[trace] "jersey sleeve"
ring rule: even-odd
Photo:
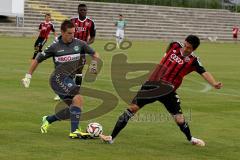
[[[176,41],[172,41],[169,45],[166,50],[166,54],[171,48],[175,48],[182,47],[182,44],[180,42]]]
[[[197,56],[196,60],[192,63],[192,67],[193,66],[195,71],[200,74],[204,73],[205,72],[206,72],[205,68],[203,67],[201,63],[199,58]]]
[[[39,28],[40,31],[42,28],[42,23],[40,23],[38,28]]]
[[[45,60],[53,56],[54,54],[54,49],[53,45],[50,45],[50,46],[46,48],[43,52],[39,52],[37,56],[36,57],[37,62],[40,63]]]
[[[54,32],[55,32],[55,28],[53,24],[51,26],[51,31]]]
[[[91,37],[95,37],[96,35],[96,27],[94,21],[92,21],[92,24],[90,30],[90,35]]]

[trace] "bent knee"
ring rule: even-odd
[[[135,113],[140,109],[139,106],[138,106],[135,104],[131,104],[129,108],[128,109],[133,113]]]
[[[183,114],[175,114],[177,115],[173,115],[174,119],[177,124],[183,124],[185,122],[185,118],[184,118]]]
[[[72,104],[75,106],[82,107],[83,105],[83,97],[81,95],[78,95],[74,96],[74,97],[72,101],[74,102]]]

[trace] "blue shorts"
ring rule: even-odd
[[[71,76],[67,76],[63,74],[59,73],[54,73],[51,75],[50,82],[51,87],[55,93],[59,95],[60,98],[64,100],[65,99],[72,99],[75,95],[79,94],[80,88],[80,86],[76,85],[75,81],[74,80]]]

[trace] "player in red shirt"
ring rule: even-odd
[[[232,30],[233,38],[234,41],[237,42],[238,36],[239,28],[235,25]]]
[[[35,51],[33,56],[32,59],[36,59],[35,58],[38,53],[38,52],[42,52],[42,48],[45,43],[46,43],[48,38],[51,31],[54,33],[55,39],[57,38],[57,34],[55,30],[54,26],[51,22],[50,19],[51,21],[51,16],[48,12],[46,15],[45,13],[45,21],[40,23],[39,28],[39,35],[36,41],[35,42],[34,47]]]
[[[84,4],[79,4],[78,8],[78,12],[79,16],[78,17],[74,17],[70,20],[74,23],[75,27],[75,32],[74,37],[78,39],[82,40],[88,43],[88,44],[92,44],[94,42],[96,33],[96,30],[94,21],[88,17],[87,16],[87,6]]]
[[[200,43],[199,37],[193,35],[189,35],[185,40],[184,45],[179,42],[172,42],[166,52],[164,56],[153,72],[150,76],[148,80],[143,84],[141,88],[138,92],[128,109],[120,116],[110,136],[100,135],[101,139],[109,143],[113,143],[113,141],[121,130],[127,125],[129,119],[134,116],[136,112],[147,104],[154,103],[152,102],[158,101],[164,104],[164,105],[168,111],[173,117],[180,129],[185,135],[188,141],[189,141],[194,145],[205,146],[205,142],[201,139],[195,138],[191,135],[190,129],[188,123],[186,122],[181,109],[179,96],[177,95],[176,90],[181,84],[184,76],[194,71],[198,73],[212,86],[217,89],[219,89],[224,85],[220,82],[216,81],[212,75],[204,69],[199,60],[199,58],[194,55],[193,51],[196,50]]]

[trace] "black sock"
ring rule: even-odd
[[[47,116],[46,120],[51,124],[52,123],[59,120],[57,116],[55,115],[49,115],[51,116]]]
[[[119,118],[117,122],[118,123],[116,123],[111,135],[112,137],[113,140],[118,134],[127,124],[129,119],[135,115],[131,112],[131,111],[127,109]]]
[[[178,125],[180,129],[185,135],[189,141],[190,141],[192,137],[191,134],[190,129],[187,122],[183,122],[185,123],[179,124]]]
[[[79,129],[79,122],[80,118],[81,110],[79,107],[75,106],[70,106],[70,112],[71,126],[71,132],[72,132],[76,131],[76,129]]]

